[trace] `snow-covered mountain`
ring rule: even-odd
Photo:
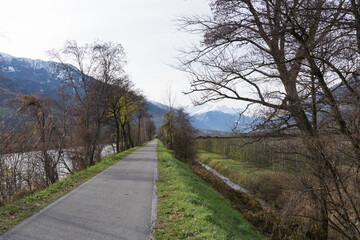
[[[13,96],[18,94],[41,93],[51,97],[56,97],[56,91],[60,84],[60,77],[58,74],[56,69],[58,64],[54,62],[39,60],[34,60],[26,58],[18,58],[5,53],[0,53],[0,73],[0,94],[10,95]]]
[[[235,126],[238,121],[237,130],[243,131],[247,131],[248,124],[252,123],[254,118],[243,115],[239,120],[240,115],[238,115],[244,111],[240,108],[235,108],[224,105],[218,105],[207,103],[207,104],[196,106],[188,106],[184,107],[185,111],[191,116],[192,123],[195,128],[204,130],[208,130],[226,132],[230,132]]]
[[[60,76],[57,75],[57,69],[58,63],[49,61],[37,60],[30,59],[26,58],[18,58],[5,53],[0,53],[1,68],[4,73],[10,77],[17,79],[24,79],[33,81],[37,83],[48,85],[57,85],[60,80]]]
[[[185,106],[184,109],[187,113],[191,116],[197,115],[209,112],[215,112],[215,111],[229,114],[233,115],[242,112],[242,109],[240,108],[236,108],[230,107],[223,105],[216,105],[208,103],[205,103],[207,104],[195,106],[191,105]]]
[[[208,103],[203,105],[197,106],[193,106],[191,105],[183,107],[185,111],[189,114],[193,127],[200,130],[208,130],[216,132],[231,132],[232,128],[234,128],[236,122],[239,121],[238,127],[237,130],[246,132],[248,124],[253,122],[254,118],[246,116],[242,116],[239,120],[239,114],[243,110],[239,108],[235,108],[223,105],[215,105]],[[164,112],[170,108],[163,104],[153,101],[148,101],[152,105],[158,108],[163,110]]]
[[[55,73],[54,62],[41,60],[37,59],[36,60],[27,58],[21,58],[15,57],[9,54],[0,52],[0,57],[2,61],[2,64],[9,65],[13,64],[17,62],[21,65],[20,68],[27,67],[27,68],[31,68],[36,70],[43,69],[49,72],[54,73]],[[16,69],[12,66],[11,66],[7,68],[8,72],[15,72],[20,70],[21,69]]]

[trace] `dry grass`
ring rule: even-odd
[[[286,173],[273,171],[265,168],[256,167],[244,162],[237,160],[228,159],[216,154],[210,153],[199,149],[198,154],[198,160],[203,163],[209,166],[239,185],[244,187],[250,191],[253,194],[263,199],[277,209],[281,209],[288,200],[288,195],[287,190],[292,177]]]
[[[191,167],[194,172],[201,177],[215,189],[227,198],[231,200],[251,223],[260,231],[268,236],[272,239],[311,239],[311,237],[316,230],[317,222],[309,218],[295,217],[295,215],[310,216],[316,217],[313,206],[309,199],[301,195],[300,183],[298,182],[300,179],[286,173],[273,171],[256,167],[244,162],[227,159],[216,154],[208,153],[204,151],[199,151],[198,158],[201,162],[206,164],[236,183],[247,188],[251,192],[262,198],[270,204],[270,208],[266,209],[262,208],[257,201],[242,192],[232,189],[213,173],[209,172],[199,164],[192,165]]]
[[[213,188],[220,193],[225,197],[230,200],[245,217],[249,221],[261,232],[265,235],[272,239],[291,239],[291,231],[282,225],[278,217],[272,212],[268,209],[264,209],[254,198],[240,191],[235,190],[222,181],[219,177],[212,173],[208,171],[202,166],[198,163],[193,163],[190,167],[193,171],[193,172],[199,176],[207,183]]]

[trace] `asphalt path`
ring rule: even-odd
[[[86,240],[129,239],[133,240],[140,239],[149,239],[151,235],[154,175],[156,171],[157,154],[156,149],[157,141],[154,140],[88,181],[69,193],[0,236],[0,239],[13,240],[58,240],[62,239],[67,240]]]

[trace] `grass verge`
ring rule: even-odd
[[[128,150],[107,158],[86,169],[75,174],[64,178],[45,189],[41,190],[7,205],[0,207],[0,234],[6,230],[12,227],[28,217],[32,215],[62,196],[69,192],[80,185],[125,157],[141,147],[135,147]]]
[[[158,157],[159,179],[157,183],[159,204],[157,211],[158,216],[154,236],[157,240],[166,239],[264,239],[244,218],[229,201],[202,181],[198,176],[194,174],[186,164],[177,160],[159,141],[158,148]]]

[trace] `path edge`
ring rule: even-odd
[[[150,231],[150,235],[149,239],[152,240],[156,240],[153,235],[153,234],[155,231],[154,226],[155,228],[157,217],[157,207],[158,203],[157,188],[157,183],[159,174],[158,171],[158,153],[157,149],[158,145],[158,140],[156,143],[156,158],[154,170],[153,190],[152,199],[152,203],[151,220]]]

